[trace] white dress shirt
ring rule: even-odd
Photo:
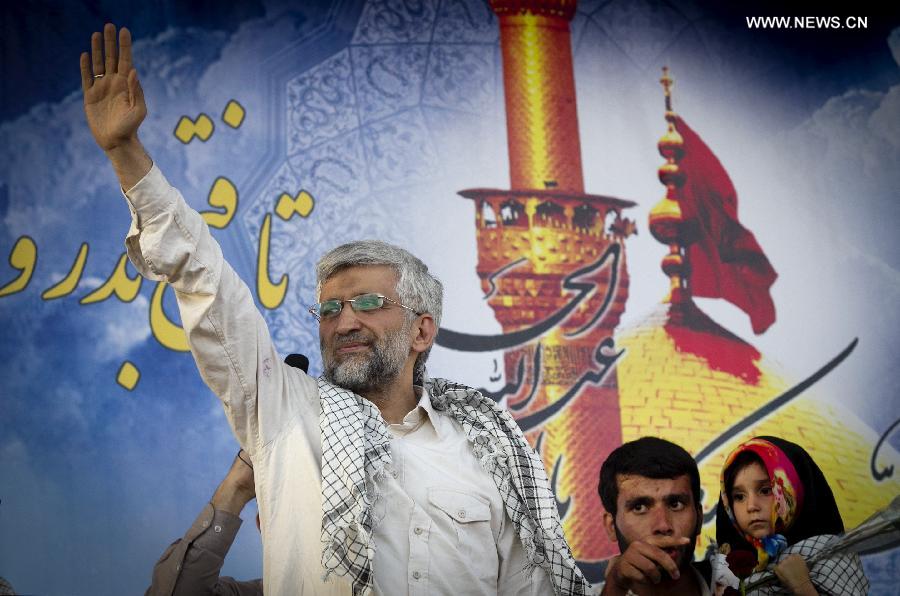
[[[525,572],[526,555],[494,482],[477,461],[460,425],[452,418],[435,411],[426,392],[422,389],[418,406],[406,415],[402,423],[389,425],[393,469],[379,487],[382,497],[374,511],[379,522],[375,530],[375,581],[384,594],[552,594],[553,590],[546,572],[540,568],[531,573]],[[402,573],[397,568],[397,562],[409,561]]]
[[[155,165],[148,174],[126,193],[133,220],[126,241],[127,254],[140,273],[148,279],[169,281],[176,293],[184,329],[202,378],[220,399],[235,436],[254,461],[256,491],[262,525],[265,591],[267,595],[351,594],[350,582],[334,575],[323,581],[321,530],[322,526],[320,404],[316,380],[282,362],[248,288],[229,265],[199,214],[188,206]],[[387,596],[407,594],[553,594],[549,578],[543,569],[523,574],[526,556],[489,475],[480,468],[459,426],[452,419],[433,411],[426,395],[401,425],[391,425],[394,472],[378,486],[381,497],[376,514],[375,592]]]

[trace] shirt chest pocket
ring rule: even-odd
[[[455,548],[461,560],[477,576],[496,578],[499,563],[495,539],[491,527],[491,510],[488,501],[478,496],[451,489],[431,488],[428,492],[428,500],[432,510],[431,515],[434,522],[451,543],[455,540]]]

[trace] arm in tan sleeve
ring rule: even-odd
[[[146,595],[159,596],[219,594],[250,595],[261,595],[261,580],[243,582],[227,577],[219,577],[224,560],[241,525],[240,513],[248,502],[255,497],[253,468],[246,455],[239,451],[225,477],[217,488],[210,502],[203,510],[183,538],[170,545],[154,568],[152,584]]]
[[[141,274],[149,279],[169,282],[175,291],[181,317],[191,350],[204,381],[222,401],[228,419],[241,445],[255,459],[258,451],[277,436],[283,426],[297,412],[298,400],[317,401],[318,394],[315,380],[283,364],[272,341],[265,321],[257,309],[250,290],[225,260],[221,248],[200,215],[186,204],[179,191],[170,185],[155,164],[146,176],[126,192],[133,223],[126,239],[126,248],[130,259]]]
[[[262,596],[262,580],[238,581],[233,578],[219,576],[225,558],[241,525],[240,518],[226,512],[216,510],[208,504],[185,535],[169,547],[154,567],[152,582],[144,596],[217,595]]]

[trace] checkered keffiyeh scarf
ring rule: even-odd
[[[377,408],[365,399],[319,378],[319,389],[322,408],[320,423],[322,434],[323,565],[327,574],[347,575],[352,582],[354,595],[370,594],[374,582],[372,566],[374,555],[373,533],[375,524],[372,512],[378,494],[376,486],[391,463],[390,436]],[[478,460],[494,481],[526,552],[530,568],[541,567],[549,573],[556,594],[589,594],[590,588],[574,561],[564,537],[555,500],[541,460],[527,443],[519,427],[508,413],[471,388],[441,379],[431,379],[425,383],[435,410],[456,420],[462,427]]]
[[[838,555],[810,562],[838,536],[832,535],[818,535],[800,541],[788,547],[762,572],[755,573],[748,578],[746,582],[751,583],[772,574],[774,566],[792,554],[798,554],[808,562],[810,579],[819,593],[846,596],[864,596],[868,594],[869,584],[864,572],[858,555],[854,553]],[[794,593],[780,584],[780,583],[755,588],[752,593],[767,596],[785,595]]]

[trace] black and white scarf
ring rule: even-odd
[[[352,583],[354,595],[370,594],[373,586],[374,530],[373,506],[378,497],[377,485],[391,463],[390,436],[377,407],[353,393],[335,386],[320,378],[322,460],[323,546],[322,561],[326,577],[332,573],[348,576]],[[556,503],[542,461],[526,441],[520,429],[509,413],[474,389],[442,379],[429,379],[426,384],[434,409],[456,420],[462,427],[480,464],[495,482],[510,518],[525,549],[530,568],[541,567],[549,573],[556,595],[589,594],[590,587],[575,563],[563,534]]]

